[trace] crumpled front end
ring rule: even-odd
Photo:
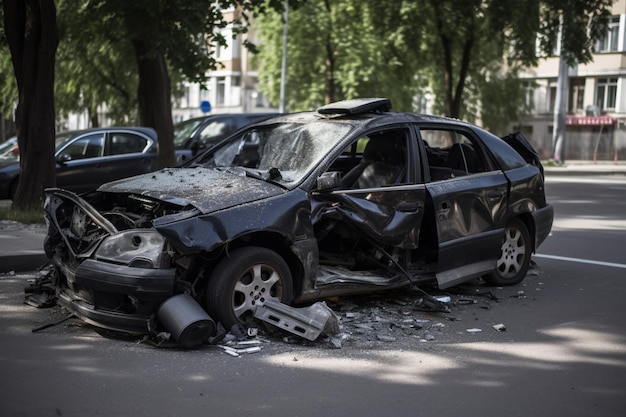
[[[108,329],[133,333],[149,333],[148,323],[154,313],[163,302],[176,293],[176,269],[172,267],[166,239],[149,226],[156,207],[140,199],[134,202],[143,209],[122,211],[96,194],[91,204],[71,192],[58,189],[46,190],[45,214],[48,225],[48,234],[44,243],[45,252],[55,266],[54,284],[59,303],[84,321]]]

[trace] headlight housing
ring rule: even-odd
[[[96,251],[95,256],[97,260],[126,265],[131,267],[154,268],[165,267],[165,261],[169,258],[165,251],[166,240],[163,236],[154,230],[134,229],[130,229],[110,236],[104,239]]]

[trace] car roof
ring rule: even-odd
[[[69,137],[73,137],[81,134],[90,133],[104,132],[111,131],[134,131],[139,132],[151,137],[151,138],[156,139],[156,133],[154,129],[148,127],[134,126],[111,126],[109,127],[104,127],[92,128],[76,130],[68,131],[56,132],[57,135],[64,135]]]
[[[355,124],[367,128],[384,124],[408,122],[417,123],[444,123],[448,125],[454,125],[481,129],[467,122],[454,118],[409,112],[392,112],[390,99],[384,98],[362,98],[341,101],[320,107],[314,111],[310,111],[282,114],[263,122],[258,123],[258,125],[271,124],[278,122],[307,123],[315,121],[324,120],[331,122]]]

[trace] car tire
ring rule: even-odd
[[[520,219],[513,219],[507,225],[505,229],[505,239],[502,245],[500,257],[497,261],[495,270],[484,277],[485,281],[490,284],[496,286],[503,286],[519,284],[525,277],[529,267],[532,249],[531,246],[531,237],[527,227]]]
[[[232,252],[219,262],[212,273],[207,287],[206,302],[207,310],[213,319],[220,322],[227,331],[234,325],[249,325],[253,318],[256,307],[268,299],[288,304],[292,301],[293,289],[291,272],[287,264],[280,255],[273,251],[262,247],[243,247]]]

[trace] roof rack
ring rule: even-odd
[[[325,115],[353,115],[373,112],[377,112],[381,113],[390,111],[391,107],[391,101],[387,98],[361,98],[357,99],[353,99],[336,102],[318,108],[317,113]]]

